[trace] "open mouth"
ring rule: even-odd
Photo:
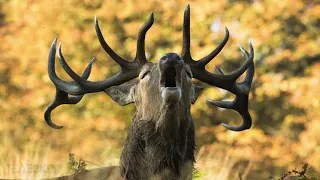
[[[176,87],[176,72],[174,67],[171,67],[167,68],[165,73],[164,80],[164,87]]]
[[[161,78],[160,82],[161,94],[164,101],[165,102],[169,103],[174,103],[179,101],[181,97],[181,89],[179,85],[181,80],[180,81],[178,77],[177,79],[177,74],[176,70],[174,66],[170,66],[168,67],[164,67],[161,73]]]

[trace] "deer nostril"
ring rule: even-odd
[[[166,62],[168,58],[167,56],[163,56],[160,60],[162,62]]]
[[[175,58],[166,58],[166,60],[162,62],[165,64],[172,66],[176,65],[178,63],[179,59]]]
[[[174,53],[167,53],[167,54],[163,56],[160,60],[161,64],[171,65],[173,66],[179,63],[180,63],[181,59],[182,60],[180,56],[178,54]]]

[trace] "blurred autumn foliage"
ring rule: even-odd
[[[132,59],[135,53],[137,31],[152,11],[155,15],[155,23],[146,36],[147,58],[156,63],[165,52],[181,52],[183,11],[188,1],[184,1],[106,0],[0,0],[0,168],[0,178],[15,177],[6,165],[16,163],[35,164],[44,163],[65,166],[68,162],[68,154],[72,153],[87,161],[89,167],[117,165],[127,129],[134,111],[134,106],[121,107],[115,103],[104,93],[89,94],[77,105],[64,105],[53,111],[52,118],[55,123],[66,126],[61,130],[50,129],[44,122],[43,115],[45,108],[54,98],[55,89],[47,74],[47,59],[50,45],[56,35],[62,41],[65,58],[76,72],[81,73],[93,55],[96,59],[90,80],[101,80],[116,73],[119,69],[101,48],[94,30],[94,16],[99,17],[100,26],[107,41],[116,52],[126,58]],[[241,123],[241,117],[232,111],[219,109],[205,103],[205,96],[215,99],[231,99],[234,95],[199,82],[206,90],[193,107],[192,113],[196,126],[197,158],[196,169],[203,174],[202,179],[236,179],[239,173],[243,179],[265,179],[270,176],[279,177],[292,168],[300,167],[302,163],[309,163],[309,174],[319,177],[320,171],[320,36],[320,0],[200,0],[191,2],[191,52],[197,60],[211,51],[224,38],[224,27],[227,26],[231,34],[229,41],[220,54],[206,67],[213,72],[213,66],[218,65],[228,73],[240,66],[244,60],[237,45],[239,41],[243,46],[248,47],[248,39],[252,40],[255,51],[256,74],[250,96],[249,108],[253,119],[253,128],[243,132],[231,132],[222,127],[219,123],[237,124]],[[66,80],[70,80],[59,64],[57,66],[58,75]],[[43,176],[53,176],[57,174],[44,174]]]

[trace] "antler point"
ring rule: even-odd
[[[90,62],[91,65],[95,60],[95,57],[93,57]]]
[[[56,49],[56,40],[54,40],[51,45],[50,51],[50,53],[53,49],[55,54]]]
[[[97,15],[95,15],[94,22],[96,24],[98,24],[98,19]]]
[[[60,52],[62,49],[62,42],[59,42],[58,48]]]
[[[188,3],[186,7],[185,12],[189,12],[190,10],[190,3]]]
[[[51,45],[51,48],[56,48],[56,45],[58,37],[56,36],[53,41]]]
[[[154,13],[152,11],[151,14],[149,18],[149,22],[150,20],[153,24],[154,20]]]
[[[240,43],[239,41],[238,44],[238,45],[240,49],[243,53],[245,53],[245,49],[244,48]]]

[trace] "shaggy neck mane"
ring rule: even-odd
[[[194,129],[192,120],[190,114],[189,109],[182,109],[183,107],[179,103],[175,105],[163,105],[160,116],[158,120],[149,120],[135,119],[132,121],[131,130],[127,137],[126,144],[123,150],[121,158],[121,164],[124,166],[134,165],[136,167],[123,167],[126,169],[135,169],[133,173],[134,178],[149,179],[151,176],[158,175],[162,178],[170,179],[173,177],[180,177],[181,174],[187,162],[191,165],[194,161],[194,150],[195,146],[194,141]],[[129,177],[130,177],[130,172],[122,172]]]
[[[163,104],[161,109],[162,113],[161,112],[160,117],[156,122],[155,127],[156,132],[157,132],[162,136],[171,142],[176,140],[179,141],[181,140],[183,134],[180,134],[180,128],[185,128],[180,126],[182,125],[183,126],[188,121],[186,117],[186,110],[182,109],[182,108],[180,104],[172,105]]]
[[[145,148],[149,166],[151,172],[157,173],[161,173],[161,171],[172,170],[174,171],[167,173],[176,173],[176,175],[180,175],[180,169],[185,160],[184,158],[186,153],[187,147],[187,136],[189,129],[191,125],[191,119],[188,119],[186,113],[189,111],[185,110],[182,110],[180,104],[174,105],[164,105],[161,109],[163,113],[153,126],[154,130],[152,134],[149,134],[146,140],[146,144]]]

